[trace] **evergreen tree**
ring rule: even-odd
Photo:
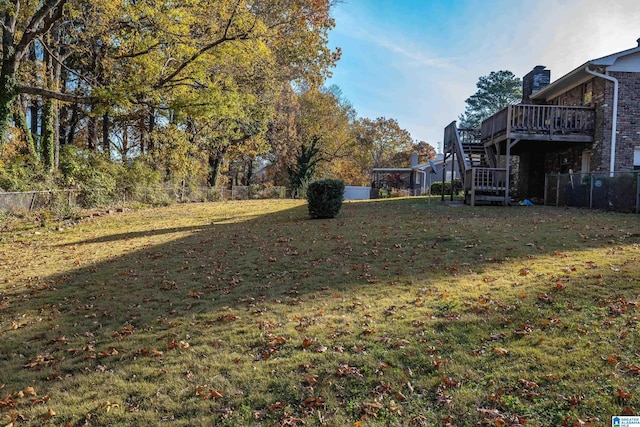
[[[509,105],[516,104],[521,100],[522,92],[522,84],[521,79],[517,77],[510,71],[499,71],[492,72],[487,76],[480,77],[476,85],[478,90],[465,101],[466,105],[464,114],[459,116],[459,128],[475,129],[480,127],[482,121],[501,110]]]

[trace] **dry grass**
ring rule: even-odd
[[[416,198],[346,204],[337,220],[307,220],[306,207],[299,201],[267,201],[180,205],[99,217],[62,229],[7,226],[0,236],[0,425],[120,425],[448,425],[607,426],[611,415],[640,412],[639,375],[640,225],[637,216],[549,208],[447,207]]]

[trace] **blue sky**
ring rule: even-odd
[[[521,77],[537,65],[544,65],[551,70],[551,79],[555,80],[588,60],[637,46],[636,39],[640,38],[640,0],[345,0],[335,5],[333,12],[337,27],[330,33],[330,45],[342,47],[342,57],[326,85],[337,84],[344,95],[353,105],[360,117],[376,118],[382,116],[395,119],[418,140],[423,140],[438,148],[445,127],[464,111],[465,99],[475,92],[478,78],[493,71],[509,70]]]

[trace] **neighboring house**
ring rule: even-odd
[[[552,173],[588,172],[606,172],[610,174],[640,170],[640,38],[637,47],[586,62],[550,84],[550,72],[542,66],[537,66],[523,78],[523,101],[519,104],[508,107],[484,121],[478,137],[465,139],[453,121],[445,130],[445,154],[456,160],[463,173],[467,200],[472,204],[480,200],[509,204],[512,196],[541,202],[544,196],[545,175]]]
[[[414,169],[416,170],[415,181],[422,194],[428,194],[432,184],[436,182],[449,182],[456,178],[460,178],[459,172],[457,167],[453,162],[451,158],[445,159],[444,154],[437,154],[435,158],[427,163],[416,165]]]
[[[455,177],[460,178],[457,166],[453,162],[451,158],[445,159],[444,154],[438,154],[435,159],[423,164],[418,164],[418,158],[417,154],[413,154],[411,158],[411,166],[404,168],[373,168],[372,175],[372,198],[375,198],[380,189],[393,190],[405,190],[412,195],[423,195],[428,194],[432,183],[444,181],[451,181],[455,171]]]

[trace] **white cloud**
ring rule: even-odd
[[[480,2],[469,0],[463,12],[452,10],[438,22],[430,21],[427,11],[415,10],[425,17],[424,28],[411,27],[407,16],[394,19],[378,16],[373,2],[352,0],[346,7],[336,9],[335,14],[338,26],[335,31],[343,46],[344,61],[336,72],[337,82],[362,117],[394,117],[417,138],[434,144],[442,139],[443,128],[464,111],[464,100],[475,91],[478,78],[492,71],[507,69],[521,77],[537,65],[544,65],[551,70],[552,79],[557,79],[587,61],[635,46],[640,33],[640,0],[545,0],[525,1],[497,0]],[[429,2],[417,3],[417,7],[427,9]],[[393,22],[403,22],[404,17],[408,24],[394,26]]]

